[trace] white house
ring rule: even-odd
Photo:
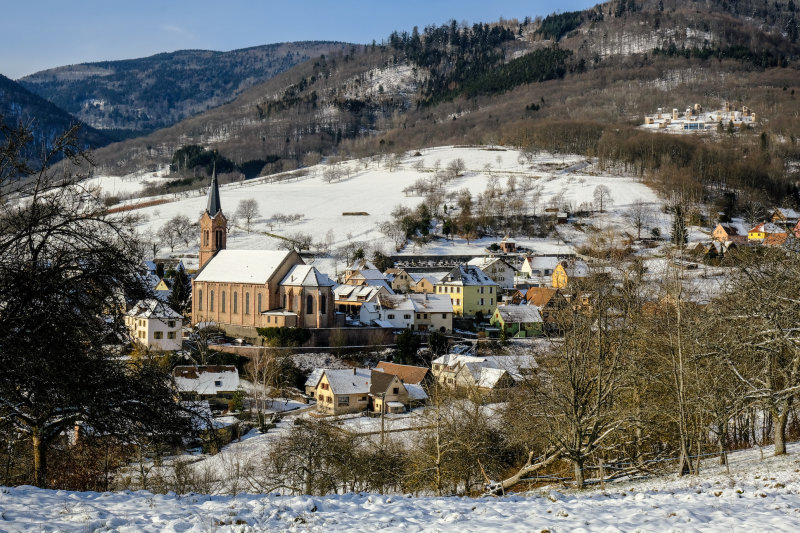
[[[125,322],[131,335],[136,341],[150,349],[172,351],[181,349],[182,343],[182,333],[183,317],[163,302],[156,299],[147,299],[139,302],[130,310],[126,313]]]
[[[412,293],[403,295],[378,295],[378,298],[361,306],[360,315],[360,322],[367,324],[375,323],[380,326],[401,329],[407,328],[422,331],[433,331],[448,332],[452,331],[453,307],[449,295],[423,294]]]
[[[497,285],[503,289],[514,289],[514,281],[515,269],[502,258],[493,256],[476,257],[468,262],[468,264],[476,266],[482,270],[487,276],[497,283]]]

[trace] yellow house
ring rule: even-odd
[[[449,295],[453,306],[453,311],[456,316],[472,316],[479,312],[486,316],[490,315],[493,311],[498,299],[498,285],[479,268],[473,265],[460,265],[449,272],[441,282],[436,285],[436,294]]]
[[[589,273],[588,265],[584,262],[579,260],[569,261],[563,261],[558,264],[553,271],[551,278],[551,287],[561,289],[566,288],[570,280],[574,278],[583,278],[588,277]]]
[[[785,234],[786,230],[781,228],[775,224],[762,222],[750,230],[748,232],[748,241],[764,241],[769,234]]]
[[[412,278],[414,281],[412,288],[413,292],[418,293],[435,293],[435,286],[438,281],[437,279],[429,275],[412,274]]]
[[[354,368],[342,370],[324,370],[321,375],[317,384],[315,394],[317,405],[317,410],[322,413],[330,415],[337,415],[362,411],[369,407],[369,396],[371,381],[371,370]]]

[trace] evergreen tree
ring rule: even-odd
[[[169,306],[181,313],[186,313],[190,310],[191,294],[191,282],[182,265],[179,265],[172,281],[172,290],[168,300]]]
[[[671,241],[673,245],[682,247],[688,242],[688,232],[686,226],[684,207],[680,204],[676,204],[673,208],[673,218],[671,232]]]

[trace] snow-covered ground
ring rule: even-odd
[[[533,187],[527,192],[528,212],[539,213],[553,200],[560,197],[577,208],[582,204],[592,202],[595,188],[599,185],[608,186],[613,203],[607,211],[591,221],[605,227],[625,227],[622,215],[634,201],[642,200],[650,205],[654,213],[660,213],[661,202],[654,191],[634,178],[605,172],[580,157],[541,153],[529,161],[523,160],[517,150],[479,147],[443,147],[425,150],[418,156],[406,153],[397,167],[390,170],[385,162],[363,160],[342,162],[341,167],[350,169],[348,177],[329,183],[323,179],[325,164],[310,168],[307,175],[296,179],[279,181],[260,179],[221,186],[222,210],[230,217],[242,199],[256,199],[261,215],[253,222],[250,233],[242,230],[243,222],[238,220],[227,241],[230,249],[278,249],[282,241],[264,232],[285,236],[300,232],[312,235],[315,243],[325,242],[329,230],[333,250],[352,242],[364,243],[369,249],[382,249],[387,253],[394,252],[394,242],[379,230],[380,223],[390,219],[390,214],[397,205],[415,207],[424,200],[419,196],[408,196],[402,191],[422,178],[431,179],[436,169],[444,170],[454,160],[463,159],[466,169],[462,176],[446,184],[445,204],[455,205],[454,195],[461,189],[468,189],[475,198],[484,191],[491,179],[496,179],[498,187],[505,190],[512,176],[519,191],[525,180]],[[177,215],[185,215],[195,221],[205,208],[206,196],[198,194],[189,198],[163,197],[175,201],[135,211],[142,216],[141,231],[155,233],[169,219]],[[482,249],[498,238],[467,242],[456,237],[451,241],[438,241],[422,247],[406,246],[405,253],[456,254],[483,253]],[[540,253],[571,253],[586,235],[574,231],[568,244],[558,239],[536,239],[513,235],[517,242]],[[277,225],[269,219],[277,213],[302,215],[298,221]],[[192,241],[189,246],[177,245],[174,254],[197,253],[198,243]],[[668,231],[668,219],[653,222],[662,227],[662,232]],[[333,276],[336,266],[330,263],[325,271]],[[357,216],[345,215],[346,211],[366,214]],[[165,247],[160,253],[169,253]]]
[[[98,175],[82,182],[84,186],[91,189],[99,189],[103,195],[112,196],[127,197],[140,192],[149,185],[163,183],[169,179],[165,177],[168,173],[168,167],[164,167],[154,172],[150,171],[139,171],[123,176]]]
[[[800,461],[797,456],[800,444],[789,445],[790,455],[770,458],[771,448],[764,449],[766,457],[762,462],[756,449],[730,455],[730,474],[722,467],[705,463],[701,475],[678,478],[668,476],[641,481],[622,482],[584,491],[554,487],[498,498],[412,497],[408,495],[346,494],[323,497],[240,494],[233,496],[154,494],[144,491],[130,492],[84,493],[38,489],[26,486],[0,489],[0,531],[116,531],[121,532],[158,531],[204,532],[301,531],[437,531],[444,532],[499,531],[602,532],[645,531],[747,532],[752,531],[792,532],[800,530]]]

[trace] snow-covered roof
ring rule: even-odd
[[[406,383],[404,385],[408,393],[409,400],[427,400],[428,396],[421,385],[415,384]]]
[[[559,258],[551,256],[527,256],[524,261],[530,266],[531,270],[537,271],[538,270],[554,270],[560,261]]]
[[[453,313],[452,299],[447,295],[425,294],[413,293],[412,294],[394,295],[379,294],[378,302],[383,309],[403,310],[415,312],[440,313]]]
[[[395,294],[389,283],[384,279],[367,279],[366,281],[367,285],[379,288],[384,288],[390,294]]]
[[[565,262],[564,269],[569,277],[587,277],[590,271],[589,267],[584,261],[580,260],[572,260],[574,261]]]
[[[507,372],[513,379],[518,381],[522,379],[524,375],[538,367],[534,357],[530,355],[490,356],[479,356],[464,354],[448,353],[433,360],[432,363],[453,367],[459,365],[464,365],[468,367],[475,377],[474,369],[479,368],[490,368],[501,369]]]
[[[503,306],[499,306],[495,309],[505,323],[540,323],[543,321],[540,313],[537,307],[532,305],[507,305]]]
[[[220,251],[210,260],[196,277],[194,281],[205,282],[218,282],[266,284],[280,266],[293,253],[289,251],[255,250],[230,250],[226,249]]]
[[[335,300],[340,301],[364,302],[369,301],[376,297],[381,291],[381,287],[373,286],[362,286],[346,285],[342,285],[336,286],[333,291]]]
[[[173,376],[180,392],[193,392],[200,395],[216,395],[223,392],[235,391],[240,385],[238,371],[234,365],[212,365],[210,366],[178,366],[173,369]]]
[[[324,370],[324,374],[327,378],[330,385],[330,388],[333,394],[357,394],[361,393],[366,394],[370,391],[371,377],[371,373],[370,369],[354,368],[353,369],[335,370]]]
[[[781,207],[775,209],[775,212],[781,215],[785,219],[796,219],[800,218],[800,212],[794,210],[790,208],[779,208]]]
[[[137,318],[150,319],[162,319],[179,320],[184,317],[175,311],[162,301],[150,298],[152,299],[141,300],[125,314],[129,316]]]
[[[474,258],[467,263],[468,265],[472,265],[484,270],[496,263],[501,263],[505,267],[514,269],[509,264],[500,257],[492,256],[483,256]]]
[[[785,233],[786,230],[773,223],[769,222],[762,222],[749,231],[752,232],[775,233]]]
[[[481,286],[496,285],[496,282],[490,278],[479,268],[473,265],[460,265],[451,270],[443,279],[440,283],[448,285]]]
[[[318,384],[319,380],[322,376],[323,372],[327,369],[317,368],[312,370],[307,379],[304,386],[307,387],[314,387]]]
[[[281,285],[286,286],[324,287],[333,287],[335,284],[327,275],[320,272],[311,265],[294,265],[281,282]]]
[[[476,385],[481,388],[493,389],[507,372],[505,369],[488,367],[473,365],[467,365],[473,373]]]
[[[366,259],[359,259],[345,268],[349,271],[372,270],[377,270],[377,267],[370,261]]]
[[[430,274],[424,274],[412,273],[408,275],[414,282],[415,284],[420,282],[421,280],[426,279],[433,285],[435,285],[441,281],[437,277]]]

